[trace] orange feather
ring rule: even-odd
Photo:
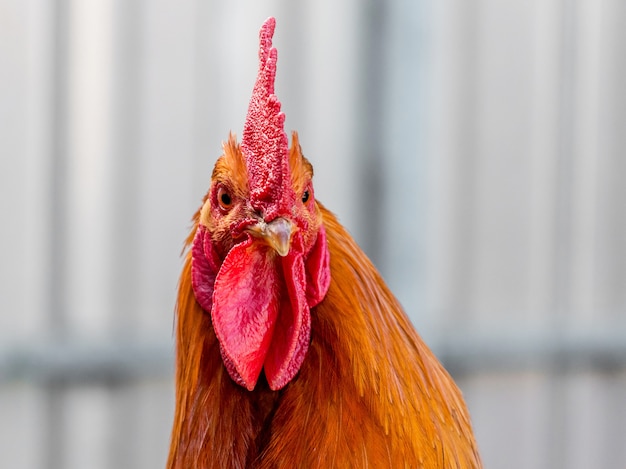
[[[214,468],[353,467],[482,468],[466,407],[459,389],[416,332],[401,307],[372,264],[331,212],[316,202],[326,232],[330,258],[331,284],[325,299],[311,310],[311,343],[299,373],[287,386],[278,391],[271,391],[262,375],[254,391],[245,390],[231,379],[221,359],[219,345],[208,313],[203,310],[194,297],[191,280],[191,255],[188,251],[179,286],[176,332],[176,406],[168,468]],[[312,175],[312,168],[302,154],[295,134],[290,156],[293,185],[303,185]],[[229,155],[217,165],[214,177],[239,171],[220,166],[230,161],[237,166],[239,148],[232,137],[224,150]],[[201,216],[199,209],[194,218],[194,226],[186,244],[191,245]],[[234,183],[246,184],[240,174]]]

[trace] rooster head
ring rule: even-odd
[[[271,390],[281,389],[295,377],[303,361],[310,342],[311,323],[310,310],[324,298],[330,283],[329,255],[320,211],[315,201],[312,180],[313,172],[311,164],[303,156],[295,132],[289,149],[281,105],[274,93],[277,52],[271,45],[276,21],[269,17],[260,30],[259,69],[249,106],[240,146],[232,134],[214,168],[210,188],[200,212],[197,229],[192,245],[192,284],[196,300],[210,314],[225,366],[232,379],[249,390],[253,390],[263,370]]]

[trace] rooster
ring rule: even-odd
[[[193,228],[186,242],[188,250],[179,285],[176,330],[176,403],[168,468],[482,468],[465,403],[457,386],[420,337],[373,265],[332,213],[314,198],[312,165],[303,155],[296,132],[290,146],[284,128],[284,116],[274,92],[277,52],[271,45],[276,21],[270,17],[261,28],[258,71],[240,145],[231,133],[214,168],[208,192],[193,219]]]

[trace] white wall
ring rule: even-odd
[[[256,71],[257,30],[268,15],[277,16],[275,43],[279,52],[277,90],[287,116],[286,128],[299,131],[304,152],[315,166],[316,195],[341,218],[377,264],[422,333],[454,373],[468,399],[486,468],[610,468],[626,466],[626,160],[626,29],[626,4],[620,0],[491,0],[298,2],[280,1],[0,0],[0,416],[0,467],[41,468],[151,468],[165,465],[173,407],[172,323],[181,247],[192,216],[208,186],[211,168],[230,129],[240,135]]]

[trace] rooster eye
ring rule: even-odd
[[[219,187],[217,194],[217,200],[220,207],[223,211],[228,211],[232,206],[233,201],[231,196],[228,192],[224,187]]]
[[[309,200],[310,195],[308,190],[305,190],[302,196],[302,202],[305,203]]]

